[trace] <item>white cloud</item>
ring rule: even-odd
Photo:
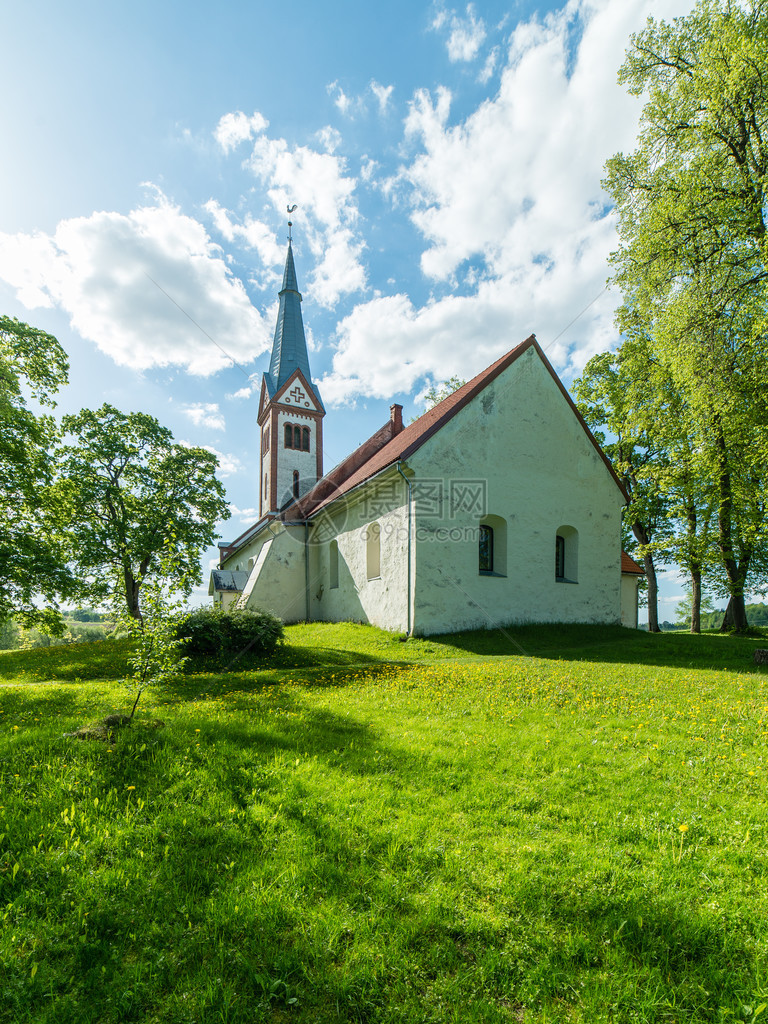
[[[501,68],[498,92],[458,124],[450,124],[451,94],[445,87],[415,93],[405,123],[406,140],[419,151],[401,169],[391,188],[393,202],[411,202],[413,222],[426,240],[420,267],[436,289],[433,298],[420,310],[404,295],[376,298],[357,307],[340,325],[333,369],[321,386],[330,401],[354,400],[355,395],[387,396],[410,389],[426,377],[471,376],[533,332],[565,377],[579,372],[589,357],[617,341],[612,319],[617,297],[604,289],[609,272],[607,257],[616,244],[615,224],[600,184],[605,160],[614,152],[633,146],[640,103],[616,84],[616,71],[630,34],[642,27],[649,12],[665,18],[686,12],[688,0],[665,0],[663,12],[657,0],[570,0],[562,11],[516,26]],[[443,11],[440,27],[449,24],[452,13]],[[556,343],[553,339],[578,316]]]
[[[325,126],[316,133],[316,137],[325,151],[331,154],[338,148],[342,141],[341,133],[335,128],[331,126]]]
[[[371,158],[367,154],[362,157],[360,175],[361,179],[366,183],[373,183],[373,177],[379,167],[379,163],[375,159]]]
[[[273,228],[264,222],[253,217],[248,213],[240,223],[235,219],[235,215],[221,206],[217,200],[211,199],[204,204],[204,209],[210,214],[216,229],[227,242],[236,242],[256,251],[261,266],[253,268],[253,279],[259,288],[263,289],[276,286],[281,279],[282,267],[285,257],[285,250],[277,241]]]
[[[488,55],[478,78],[481,83],[486,84],[492,76],[496,68],[499,57],[499,50],[495,47]]]
[[[218,475],[222,478],[226,478],[241,471],[243,467],[242,463],[235,455],[224,453],[209,445],[200,445],[203,449],[213,454],[217,457],[219,464]]]
[[[226,427],[225,419],[219,408],[218,403],[196,403],[182,407],[182,412],[197,426],[203,426],[215,430],[224,431]]]
[[[222,115],[213,135],[226,154],[243,142],[266,129],[269,123],[260,113],[256,112],[250,117],[239,111]]]
[[[211,240],[202,225],[157,191],[154,202],[125,214],[107,212],[61,221],[53,234],[0,234],[0,278],[15,288],[18,299],[28,308],[59,305],[70,317],[72,327],[118,363],[136,369],[173,365],[185,366],[190,373],[208,375],[234,362],[247,363],[269,348],[271,330],[251,304],[241,281],[231,275],[220,249]]]
[[[326,87],[326,91],[341,114],[349,119],[353,119],[356,115],[364,113],[366,109],[365,99],[361,96],[353,97],[346,94],[338,81],[334,81]]]
[[[258,383],[255,381],[238,390],[231,394],[227,394],[226,398],[230,400],[238,400],[250,398],[258,388]]]
[[[384,86],[372,79],[370,84],[370,88],[376,98],[379,105],[379,113],[383,115],[386,111],[394,88],[394,85]]]
[[[239,518],[240,522],[244,524],[248,524],[258,520],[260,516],[258,508],[249,508],[241,509],[234,504],[230,505],[232,516]]]
[[[301,243],[308,245],[316,263],[307,283],[307,290],[316,302],[331,308],[341,296],[364,288],[366,283],[365,269],[361,259],[364,244],[355,230],[358,217],[358,209],[355,194],[357,180],[347,173],[346,161],[332,152],[320,152],[307,146],[290,147],[285,139],[273,139],[262,133],[255,140],[248,167],[264,186],[275,209],[283,216],[288,204],[295,202],[300,204],[297,219],[301,225],[300,231]],[[219,216],[222,225],[232,225],[231,216],[226,218],[209,203],[209,210]],[[281,249],[279,261],[275,258],[274,262],[281,264],[284,255]]]
[[[486,32],[483,20],[476,18],[474,4],[469,4],[466,9],[466,17],[458,16],[454,10],[449,12],[442,8],[438,9],[431,27],[438,32],[448,28],[448,37],[446,43],[449,59],[453,62],[468,62],[474,59],[486,37]]]

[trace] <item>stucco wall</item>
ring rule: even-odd
[[[639,579],[636,575],[622,574],[621,581],[621,621],[622,625],[630,628],[638,628],[638,587]]]
[[[310,549],[312,618],[327,621],[364,621],[387,629],[405,631],[407,624],[407,517],[405,484],[394,468],[361,493],[339,502],[314,519]],[[380,578],[368,580],[367,571],[367,529],[375,521],[380,528]],[[334,538],[338,545],[338,588],[332,588],[330,567],[331,543]]]
[[[415,473],[417,494],[431,479],[431,493],[417,504],[415,537],[417,586],[414,627],[417,634],[522,622],[619,622],[621,617],[620,576],[620,521],[623,498],[610,473],[535,351],[529,349],[407,461]],[[506,523],[506,564],[503,575],[488,576],[479,574],[477,528],[484,512]],[[555,580],[555,536],[564,525],[578,533],[578,569],[576,583]],[[473,494],[481,501],[485,492],[484,508],[472,503]],[[442,487],[442,502],[436,508],[437,488]]]
[[[273,522],[222,566],[229,569],[250,569],[250,575],[239,603],[244,607],[265,609],[288,623],[303,621],[306,617],[304,553],[304,527],[286,527],[280,523]]]

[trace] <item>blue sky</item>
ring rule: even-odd
[[[605,286],[616,228],[600,183],[606,157],[633,144],[639,105],[615,84],[628,38],[650,16],[669,18],[688,12],[689,0],[572,0],[566,4],[478,1],[470,6],[396,0],[375,6],[340,0],[299,0],[288,7],[260,2],[61,3],[33,2],[6,7],[1,17],[6,93],[0,112],[4,156],[0,170],[0,310],[55,333],[71,357],[71,383],[59,400],[62,413],[108,401],[125,410],[149,411],[183,440],[215,449],[234,516],[221,530],[228,540],[251,523],[258,498],[257,399],[261,373],[268,363],[287,235],[285,204],[295,202],[294,247],[312,368],[328,408],[324,428],[326,469],[388,419],[390,402],[402,402],[407,420],[421,412],[420,396],[433,380],[474,375],[533,331],[568,386],[590,356],[617,343],[612,317],[619,297]],[[668,618],[682,588],[669,573],[660,614]]]

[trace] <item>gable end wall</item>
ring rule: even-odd
[[[415,473],[416,488],[431,480],[425,502],[416,505],[416,572],[415,631],[424,634],[473,627],[480,628],[522,622],[619,622],[621,617],[620,566],[620,521],[624,499],[614,479],[534,348],[527,350],[407,461]],[[483,509],[456,511],[450,500],[457,487],[486,493],[486,513],[502,518],[506,526],[506,575],[480,576],[478,565],[478,529]],[[559,527],[568,525],[578,531],[578,577],[574,584],[555,581],[555,536]],[[442,488],[442,504],[436,511],[434,505],[437,489]]]

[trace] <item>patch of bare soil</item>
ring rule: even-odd
[[[110,714],[98,722],[84,726],[72,732],[64,733],[64,737],[85,740],[95,740],[112,743],[114,742],[119,731],[128,727],[136,729],[157,729],[165,727],[164,721],[157,719],[150,720],[138,719],[134,720],[131,716],[123,714]]]

